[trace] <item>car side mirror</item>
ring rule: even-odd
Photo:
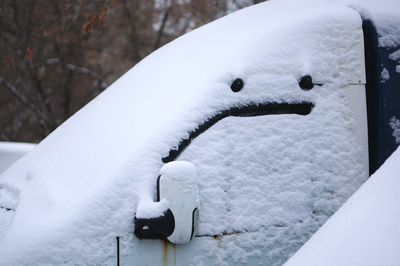
[[[135,235],[142,239],[168,239],[171,243],[178,244],[183,244],[189,242],[193,237],[197,229],[199,214],[199,197],[197,183],[197,174],[195,166],[189,162],[183,161],[174,161],[166,164],[161,168],[159,176],[157,180],[157,201],[166,203],[167,209],[160,215],[156,217],[146,218],[141,218],[135,217]]]

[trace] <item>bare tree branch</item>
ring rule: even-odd
[[[31,110],[33,114],[37,117],[45,133],[50,133],[49,123],[50,124],[50,118],[49,118],[46,113],[45,113],[32,103],[30,103],[26,97],[22,94],[19,91],[16,87],[9,82],[0,77],[0,84],[4,84],[8,91],[14,95],[18,101],[19,101],[30,110]]]
[[[168,20],[169,14],[171,9],[171,5],[168,5],[164,12],[162,19],[162,21],[158,31],[157,34],[156,40],[154,45],[153,48],[155,50],[159,48],[161,43],[161,40],[163,36],[167,20]]]
[[[109,86],[109,84],[105,81],[102,78],[99,74],[89,69],[90,68],[83,67],[68,63],[64,63],[61,59],[57,58],[51,58],[46,60],[46,63],[50,65],[53,64],[60,64],[64,66],[67,69],[73,72],[77,72],[78,73],[87,75],[96,80],[102,90],[103,90]]]

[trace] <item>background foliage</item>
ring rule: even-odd
[[[262,1],[250,0],[97,0],[0,0],[0,141],[17,141],[38,142],[129,69],[150,53],[164,44],[193,29],[233,11]]]

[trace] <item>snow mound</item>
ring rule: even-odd
[[[196,169],[194,165],[190,162],[184,161],[175,161],[170,163],[163,166],[160,171],[160,175],[164,175],[168,176],[168,177],[178,181],[183,185],[183,189],[187,184],[190,188],[191,187],[193,183],[197,181],[192,178],[187,178],[188,176],[192,177],[196,177],[197,175]]]
[[[400,255],[399,251],[400,243],[400,175],[400,151],[398,148],[384,164],[328,221],[284,266],[311,266],[315,265],[334,266],[340,265],[345,266],[373,266],[377,265],[396,266],[400,264]]]
[[[0,174],[4,171],[15,162],[27,153],[33,149],[36,145],[34,144],[26,143],[4,142],[0,142]]]

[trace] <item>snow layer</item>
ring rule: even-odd
[[[160,175],[164,175],[169,177],[169,178],[177,181],[181,183],[182,185],[182,189],[185,189],[185,187],[191,188],[194,183],[198,181],[195,179],[197,176],[196,168],[191,162],[183,161],[176,161],[170,163],[163,166],[160,171]]]
[[[384,83],[390,79],[390,74],[388,70],[384,67],[382,65],[381,78],[380,82],[383,83]]]
[[[279,265],[298,249],[341,205],[362,183],[367,176],[365,165],[361,163],[362,154],[354,135],[355,125],[344,89],[333,84],[315,88],[309,94],[315,104],[314,110],[308,116],[290,115],[278,115],[255,117],[229,117],[219,122],[192,142],[179,159],[190,161],[198,166],[201,207],[199,235],[231,234],[235,232],[256,232],[261,230],[271,238],[263,240],[263,255],[268,258],[280,257],[269,265]],[[277,84],[265,84],[267,88],[285,89]]]
[[[348,201],[340,210],[331,217],[328,221],[284,266],[311,266],[315,265],[334,266],[340,265],[345,266],[373,266],[377,265],[396,266],[400,264],[400,255],[399,251],[400,243],[400,192],[400,180],[399,176],[400,168],[400,151],[398,148],[384,164]]]
[[[322,223],[365,178],[359,163],[361,154],[352,137],[354,120],[344,96],[345,84],[363,81],[363,66],[356,48],[362,39],[360,15],[353,9],[330,1],[316,0],[288,1],[282,0],[269,2],[242,10],[192,32],[163,47],[146,58],[56,130],[32,151],[0,176],[1,188],[7,188],[7,197],[16,199],[15,211],[2,212],[0,218],[6,229],[0,236],[0,265],[111,265],[115,263],[115,235],[127,235],[129,251],[140,249],[144,244],[132,236],[134,214],[138,207],[155,199],[156,178],[163,164],[161,159],[196,127],[219,111],[233,107],[270,102],[295,102],[310,101],[316,106],[307,119],[288,116],[284,119],[266,118],[261,122],[270,123],[266,129],[261,129],[257,119],[243,118],[243,126],[252,128],[253,135],[245,134],[243,127],[235,128],[236,119],[222,121],[215,127],[223,127],[218,132],[231,135],[237,130],[247,138],[226,139],[228,154],[234,141],[257,144],[256,138],[268,129],[270,135],[264,139],[267,147],[255,146],[245,161],[232,161],[232,176],[219,175],[218,171],[205,174],[199,185],[201,195],[200,230],[204,234],[232,232],[236,230],[249,230],[249,234],[242,235],[247,241],[236,243],[232,234],[222,238],[226,249],[215,258],[219,265],[232,256],[236,262],[242,262],[249,256],[261,254],[250,249],[270,250],[271,244],[264,239],[275,239],[274,247],[300,235],[302,242]],[[303,74],[311,74],[315,82],[326,84],[311,91],[302,91],[297,84]],[[293,243],[283,254],[280,248],[270,251],[268,260],[282,262],[298,244]],[[245,81],[245,88],[238,93],[231,92],[230,83],[238,76]],[[209,151],[225,149],[210,130],[210,137],[217,142],[206,143]],[[258,215],[276,227],[275,231],[265,230]],[[263,159],[267,162],[267,168],[254,166],[255,172],[250,172],[251,165]],[[264,178],[264,170],[269,170],[271,179]],[[286,180],[274,174],[274,170],[285,175]],[[232,202],[231,215],[225,205]],[[154,241],[146,247],[156,247],[159,242]],[[313,166],[320,164],[314,171],[306,166]],[[222,213],[233,219],[231,224]],[[297,181],[297,173],[305,174]],[[341,143],[333,143],[330,138],[335,139]],[[229,177],[233,182],[229,190]],[[193,256],[197,261],[204,258]]]
[[[400,63],[400,50],[398,50],[394,52],[389,55],[389,59],[390,59],[392,60]]]
[[[392,136],[394,137],[396,143],[400,144],[400,120],[394,116],[390,119],[389,124],[389,125],[393,130]]]
[[[378,46],[389,49],[392,48],[396,48],[400,46],[400,38],[399,3],[397,0],[386,0],[382,1],[372,0],[345,0],[342,2],[347,2],[357,10],[359,11],[363,18],[369,19],[373,21],[378,33]]]
[[[26,143],[4,142],[0,142],[0,173],[1,173],[5,170],[11,165],[27,153],[33,149],[36,145],[34,144]]]
[[[159,175],[168,176],[170,179],[178,181],[181,189],[187,191],[192,189],[197,180],[195,179],[197,176],[196,168],[192,163],[184,161],[174,161],[161,167]],[[136,213],[136,218],[150,218],[162,216],[164,212],[169,208],[169,203],[163,199],[159,202],[154,202],[154,200],[150,198],[145,198],[140,201],[137,208]]]

